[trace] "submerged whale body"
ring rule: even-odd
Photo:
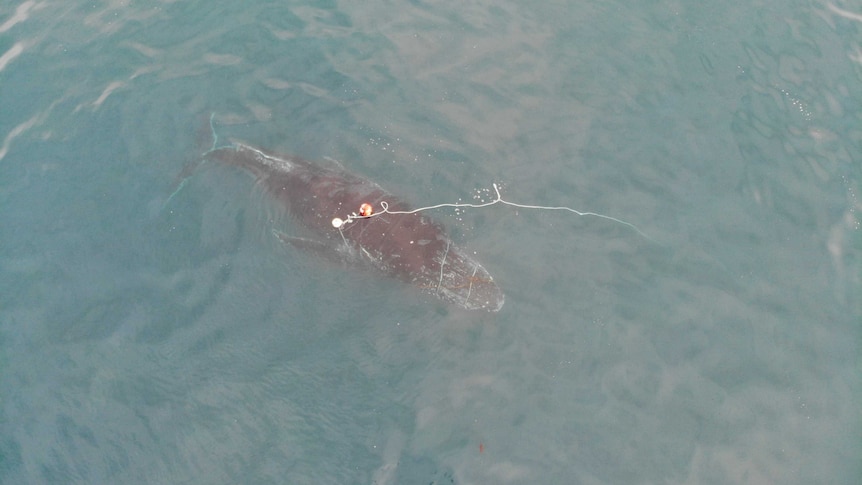
[[[410,211],[409,206],[371,181],[339,169],[326,168],[294,156],[272,154],[244,144],[236,143],[230,146],[210,150],[205,157],[244,168],[251,172],[270,195],[318,238],[314,240],[294,238],[275,232],[281,240],[296,246],[308,247],[366,263],[373,268],[460,307],[472,310],[499,311],[504,302],[504,295],[485,268],[453,243],[440,224],[420,213],[406,214],[380,213],[384,201],[391,212]],[[369,218],[359,218],[338,228],[333,226],[333,220],[357,213],[364,202],[370,204],[378,214]]]

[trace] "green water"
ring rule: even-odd
[[[215,1],[99,2],[18,1],[0,6],[0,483],[382,483],[586,483],[858,483],[862,474],[862,365],[862,8],[850,2],[745,2],[686,6],[676,2],[223,2]],[[464,312],[372,272],[349,268],[281,245],[271,230],[299,231],[239,169],[205,164],[169,202],[177,178],[212,142],[207,119],[214,112],[220,137],[341,166],[372,179],[417,206],[489,200],[496,182],[507,201],[597,212],[633,223],[650,238],[609,220],[502,206],[431,214],[490,271],[507,296],[500,313]]]

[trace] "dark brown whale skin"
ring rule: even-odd
[[[344,257],[365,262],[376,269],[457,306],[471,310],[500,311],[505,299],[501,290],[484,267],[452,242],[441,224],[421,213],[405,214],[380,214],[384,200],[390,211],[411,211],[406,203],[369,180],[341,169],[324,167],[295,156],[274,154],[240,143],[208,151],[205,157],[243,168],[251,172],[262,187],[302,225],[315,234],[316,240],[302,240],[275,233],[285,242],[305,241],[340,254]],[[332,227],[333,218],[346,219],[348,215],[358,213],[362,203],[370,203],[379,216],[355,219],[339,228]]]

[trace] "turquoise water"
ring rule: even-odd
[[[862,8],[851,2],[747,2],[685,6],[677,2],[219,2],[215,1],[101,2],[17,1],[0,7],[0,483],[448,483],[858,483],[862,474],[862,364]],[[609,220],[507,207],[435,212],[459,244],[474,252],[507,294],[505,306],[496,314],[463,312],[368,271],[353,270],[280,245],[270,230],[297,231],[239,169],[204,165],[169,202],[175,179],[211,142],[207,120],[214,113],[219,135],[316,160],[332,159],[418,205],[487,199],[493,182],[509,201],[599,212],[635,223],[651,240]]]

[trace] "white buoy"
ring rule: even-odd
[[[344,221],[340,218],[336,217],[331,222],[333,227],[336,228],[336,229],[341,227],[344,223]]]

